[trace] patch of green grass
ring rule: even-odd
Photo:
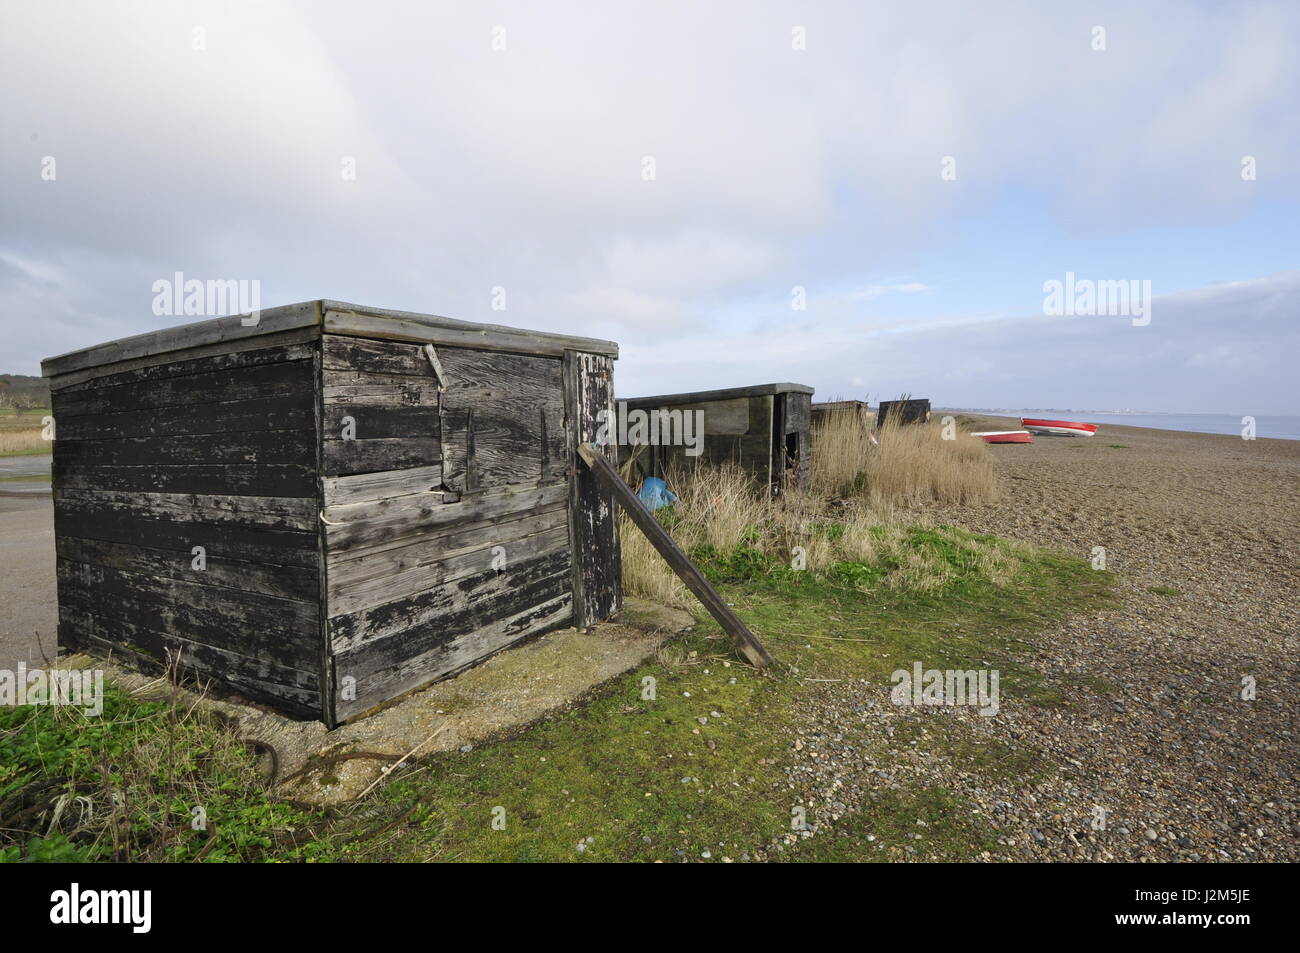
[[[1149,591],[1155,594],[1165,596],[1182,596],[1182,591],[1174,587],[1162,585],[1148,586]]]
[[[0,766],[0,861],[192,860],[233,861],[292,854],[293,831],[320,820],[267,796],[253,756],[214,718],[156,701],[141,701],[106,682],[102,714],[86,715],[82,708],[44,705],[0,706],[0,742],[5,750]]]
[[[0,476],[0,484],[9,483],[49,483],[51,478],[50,473],[37,473],[39,474],[17,475],[8,475]]]
[[[52,451],[47,447],[33,449],[9,451],[0,451],[0,458],[7,457],[42,455],[50,456]]]

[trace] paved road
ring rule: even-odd
[[[55,555],[51,501],[48,482],[16,482],[0,481],[0,669],[13,670],[18,662],[40,663],[45,655],[53,658],[56,652],[56,621]],[[0,475],[38,475],[49,470],[49,456],[0,458]]]

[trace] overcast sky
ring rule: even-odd
[[[321,297],[620,341],[617,389],[627,396],[788,380],[812,384],[823,397],[931,396],[940,406],[1119,408],[1244,414],[1300,413],[1295,367],[1300,349],[1300,4],[1292,3],[599,3],[139,3],[6,3],[0,13],[0,372],[37,373],[41,357],[192,319],[154,315],[152,283],[172,277],[259,280],[263,307]],[[1150,323],[1112,315],[1045,316],[1044,282],[1082,280],[1151,282]]]

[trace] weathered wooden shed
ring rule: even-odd
[[[811,419],[814,427],[823,426],[831,419],[843,415],[851,415],[865,429],[869,429],[871,425],[871,418],[868,404],[864,401],[852,400],[836,400],[838,401],[818,402],[811,404]]]
[[[892,420],[899,424],[923,423],[929,421],[931,414],[931,401],[927,399],[902,398],[892,401],[882,401],[879,406],[877,416],[877,427],[883,426],[887,419]]]
[[[420,685],[465,668],[519,639],[562,624],[584,625],[609,617],[621,604],[619,550],[611,499],[574,455],[576,443],[596,439],[601,411],[612,411],[614,343],[321,300],[265,310],[254,326],[235,315],[133,337],[49,359],[42,366],[51,383],[56,431],[53,468],[60,632],[63,646],[97,646],[156,658],[179,651],[182,666],[230,685],[242,693],[333,726]]]
[[[778,383],[619,400],[620,416],[630,417],[633,411],[702,414],[703,432],[699,455],[691,455],[681,441],[631,445],[635,435],[631,426],[621,449],[625,470],[630,462],[635,477],[662,476],[673,466],[695,462],[714,463],[736,462],[777,495],[788,486],[802,490],[808,487],[812,387],[794,383]],[[663,428],[654,428],[654,437],[661,436]]]

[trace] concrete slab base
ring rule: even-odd
[[[235,723],[240,737],[260,743],[270,773],[273,760],[278,795],[311,804],[332,805],[348,802],[364,792],[405,755],[410,762],[434,752],[455,750],[525,726],[548,713],[572,703],[596,686],[639,665],[659,648],[663,641],[690,628],[694,621],[689,613],[630,598],[617,619],[581,631],[572,628],[553,631],[502,652],[459,675],[408,694],[354,722],[329,732],[320,722],[296,720],[224,692],[213,685],[199,686],[187,681],[182,702],[220,713]],[[114,658],[61,657],[59,667],[102,667],[106,678],[139,696],[165,698],[171,689],[164,678],[143,674]],[[367,757],[341,758],[336,756],[366,751]]]

